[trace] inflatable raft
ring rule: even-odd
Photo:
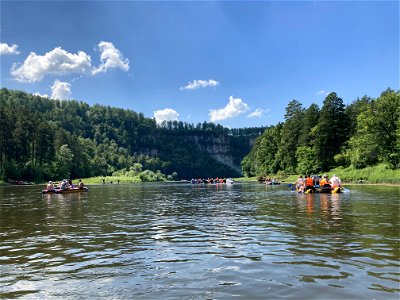
[[[48,190],[42,190],[42,194],[55,194],[53,193],[59,194],[70,193],[74,193],[87,192],[89,189],[86,187],[82,188],[84,189],[75,188],[63,190],[59,189],[55,189],[50,191]]]

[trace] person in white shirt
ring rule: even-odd
[[[338,177],[334,174],[330,180],[330,185],[331,183],[332,188],[340,187],[341,188],[342,186],[340,178]]]

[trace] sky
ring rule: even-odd
[[[204,121],[217,123],[230,128],[265,126],[273,125],[284,120],[285,108],[290,101],[296,99],[306,108],[315,103],[322,107],[323,101],[329,92],[335,92],[347,104],[364,95],[376,98],[388,87],[399,91],[399,1],[160,1],[0,1],[1,16],[0,39],[1,87],[19,90],[61,100],[71,99],[85,102],[91,105],[98,104],[130,109],[161,122],[165,120],[176,120],[196,124]]]

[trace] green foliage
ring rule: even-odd
[[[152,182],[161,181],[165,181],[167,180],[165,175],[163,174],[158,170],[156,171],[158,172],[154,172],[150,170],[145,170],[139,174],[139,178],[140,178],[142,182]]]
[[[400,169],[393,170],[389,165],[385,164],[379,164],[375,166],[370,166],[360,169],[356,168],[352,166],[346,168],[340,167],[331,170],[330,173],[335,174],[339,177],[344,181],[348,182],[361,183],[381,183],[400,184]]]
[[[328,95],[324,101],[324,104],[321,110],[317,126],[317,131],[314,142],[314,149],[315,153],[318,158],[317,165],[317,170],[329,170],[334,164],[334,156],[339,153],[342,146],[348,139],[349,126],[350,124],[348,117],[345,113],[345,106],[341,98],[337,97],[336,93],[333,92]]]
[[[56,156],[54,163],[55,172],[55,176],[58,178],[70,178],[70,172],[73,165],[74,157],[74,153],[73,155],[67,144],[61,146]]]
[[[257,138],[250,153],[242,160],[242,171],[245,176],[253,176],[263,174],[263,175],[272,174],[276,173],[279,169],[279,160],[277,157],[277,152],[279,148],[280,138],[282,129],[282,125],[278,124],[277,126],[272,126],[266,129],[262,135]]]
[[[350,158],[353,166],[360,168],[376,164],[378,162],[386,163],[393,168],[398,168],[400,161],[399,133],[400,127],[400,92],[386,92],[381,97],[374,101],[357,116],[357,129],[355,135],[350,139],[351,153]]]
[[[83,178],[101,176],[108,176],[119,170],[125,169],[135,177],[146,169],[156,174],[158,169],[163,174],[169,174],[173,179],[215,176],[236,176],[240,174],[230,166],[214,159],[221,154],[232,157],[234,165],[239,166],[242,159],[250,151],[250,142],[262,133],[264,128],[250,128],[228,129],[216,124],[204,122],[196,125],[179,122],[167,122],[159,127],[154,119],[146,118],[142,114],[129,110],[98,105],[90,106],[86,103],[75,101],[62,101],[45,98],[18,91],[13,91],[2,88],[0,92],[0,178],[6,181],[10,179],[31,179],[35,181],[41,181],[50,179],[57,180],[70,176],[72,178]],[[226,147],[223,153],[210,153],[216,144]],[[145,176],[155,178],[150,173]],[[142,165],[138,170],[136,163]]]
[[[296,156],[298,163],[297,168],[297,172],[303,174],[308,174],[315,173],[316,171],[316,156],[314,151],[313,148],[305,146],[300,146],[302,147],[298,147],[296,152]]]
[[[362,169],[359,174],[365,174],[372,177],[372,181],[379,181],[377,174],[381,171],[381,175],[391,174],[386,168],[397,170],[400,166],[400,93],[387,88],[377,100],[366,96],[357,99],[346,107],[336,93],[330,93],[325,99],[321,111],[315,103],[305,110],[302,109],[301,103],[295,100],[291,101],[286,109],[285,122],[268,128],[255,142],[250,152],[242,161],[242,171],[245,176],[254,176],[268,174],[291,173],[295,171],[303,174],[326,171],[336,166],[343,168],[350,172],[354,172],[351,178],[357,178],[361,176],[356,174],[358,169]],[[384,167],[374,168],[373,166],[383,163]],[[386,176],[388,182],[392,182],[390,176]],[[374,172],[368,173],[372,168]],[[346,176],[341,176],[346,180]]]
[[[286,109],[285,117],[285,121],[283,125],[277,154],[277,157],[280,162],[280,169],[289,172],[294,172],[297,164],[296,155],[296,150],[299,144],[299,140],[302,132],[304,113],[304,109],[302,108],[302,104],[296,100],[292,100],[288,105]]]

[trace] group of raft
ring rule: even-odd
[[[213,178],[201,179],[203,178],[195,179],[191,179],[191,184],[232,184],[235,182],[230,178],[220,178],[216,177],[218,178]]]
[[[84,186],[84,184],[80,178],[79,181],[77,185],[73,185],[72,180],[63,179],[59,184],[55,185],[54,185],[52,181],[49,181],[46,186],[46,187],[42,192],[43,194],[54,193],[70,193],[83,192],[88,191],[88,188]]]
[[[317,175],[311,176],[307,175],[303,178],[301,175],[297,180],[295,184],[295,190],[299,193],[303,193],[307,194],[312,193],[341,193],[343,190],[342,184],[340,178],[334,174],[329,180],[326,174],[322,177]],[[292,186],[294,185],[289,185]]]

